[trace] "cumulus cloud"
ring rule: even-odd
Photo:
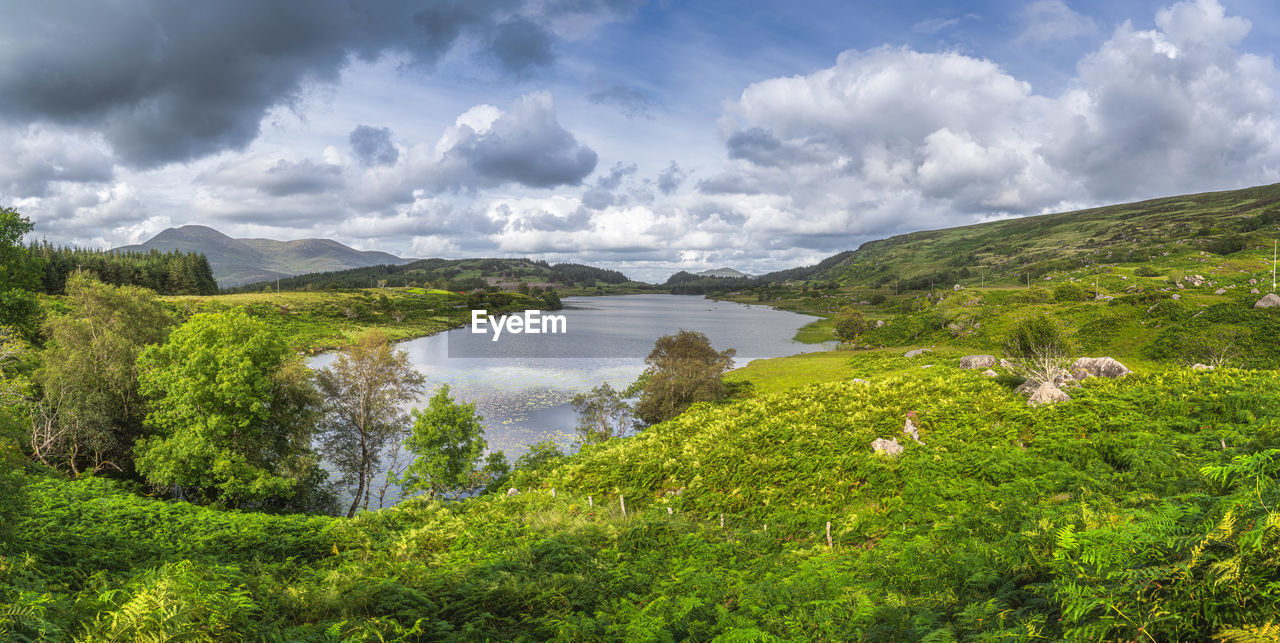
[[[8,132],[0,132],[0,149],[4,150],[4,161],[0,165],[0,194],[12,198],[42,197],[48,195],[55,185],[69,183],[98,183],[110,181],[114,176],[114,165],[110,155],[99,146],[76,137],[39,127],[30,127]]]
[[[687,175],[680,167],[676,161],[672,161],[658,176],[657,181],[657,188],[664,194],[668,195],[672,193],[680,187]]]
[[[515,183],[529,187],[543,188],[564,185],[577,185],[595,169],[598,154],[560,125],[549,93],[539,92],[523,96],[508,113],[489,106],[470,110],[446,133],[438,147],[442,149],[442,159],[433,176],[437,184],[450,187],[473,188]]]
[[[754,221],[768,216],[779,226],[796,232],[787,241],[803,245],[826,244],[831,237],[881,236],[908,229],[957,225],[985,217],[1029,214],[1075,206],[1280,181],[1280,107],[1275,94],[1277,75],[1271,59],[1237,51],[1250,23],[1227,14],[1215,0],[1176,3],[1158,13],[1154,31],[1121,25],[1099,49],[1080,60],[1077,76],[1059,96],[1041,95],[996,63],[955,52],[927,53],[892,47],[842,53],[834,66],[803,76],[766,80],[749,86],[727,110],[727,170],[699,183],[702,194],[732,203]]]
[[[352,3],[345,0],[235,0],[213,3],[195,12],[185,5],[157,0],[115,3],[81,0],[68,3],[8,3],[0,30],[0,118],[18,123],[51,122],[99,132],[119,157],[133,167],[147,168],[244,147],[258,136],[260,122],[271,107],[294,104],[308,84],[334,82],[351,57],[372,61],[389,52],[404,56],[414,65],[430,66],[461,43],[485,42],[502,69],[512,72],[552,62],[551,42],[560,32],[572,36],[582,23],[592,24],[631,12],[634,3],[610,0],[562,2],[503,0],[406,0],[399,2]]]
[[[370,166],[394,165],[399,157],[399,151],[391,141],[391,129],[383,127],[373,127],[365,125],[359,125],[349,134],[349,143],[352,150],[361,165]]]

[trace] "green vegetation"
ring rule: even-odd
[[[45,318],[28,317],[29,334],[0,330],[0,460],[12,464],[0,471],[0,640],[542,640],[1264,640],[1277,634],[1280,523],[1280,309],[1254,308],[1276,225],[1280,187],[1227,194],[1201,195],[899,237],[722,293],[742,301],[838,315],[813,326],[870,347],[758,361],[723,377],[733,358],[689,330],[658,340],[644,377],[627,392],[601,387],[576,399],[582,445],[571,456],[541,442],[510,466],[500,453],[482,459],[485,442],[474,407],[441,390],[410,426],[400,404],[422,386],[388,339],[457,321],[469,306],[553,306],[553,299],[516,276],[512,293],[491,284],[461,296],[422,282],[404,288],[152,299],[146,291],[72,278],[66,297],[46,298]],[[1039,407],[1015,390],[1024,378],[960,369],[960,357],[977,352],[1006,356],[1021,375],[1061,384],[1070,396]],[[321,446],[354,496],[347,519],[304,514],[334,511],[330,483],[315,464],[312,438],[323,428]],[[1101,354],[1121,358],[1134,374],[1071,381],[1064,368],[1072,357]],[[331,343],[350,345],[315,385],[297,364],[298,350]],[[374,473],[423,495],[373,512]],[[55,448],[40,458],[39,427],[51,417]]]
[[[251,292],[278,285],[282,290],[308,290],[345,289],[380,286],[387,287],[424,287],[455,291],[482,289],[491,286],[514,291],[524,285],[523,295],[533,288],[540,292],[550,287],[590,289],[634,285],[621,272],[577,264],[550,264],[545,261],[520,258],[470,258],[466,259],[425,259],[399,265],[382,265],[331,272],[319,272],[284,278],[270,282],[259,282],[231,288],[227,292]]]
[[[1280,382],[1271,373],[1178,371],[1085,383],[1070,402],[1041,410],[978,374],[946,368],[851,383],[817,385],[718,406],[703,404],[632,439],[614,440],[515,474],[511,483],[526,492],[443,504],[422,499],[348,520],[264,516],[142,499],[107,481],[30,478],[28,506],[0,567],[0,599],[10,604],[0,627],[27,638],[117,631],[178,635],[189,622],[165,614],[193,614],[241,636],[293,638],[609,638],[755,636],[843,639],[1038,638],[1182,640],[1265,626],[1279,605],[1261,587],[1276,580],[1269,553],[1277,535],[1273,507]],[[923,441],[894,458],[874,455],[869,441],[899,433],[907,411],[914,411]]]
[[[414,410],[412,430],[404,441],[405,448],[416,456],[399,479],[406,493],[425,492],[432,497],[440,498],[485,486],[490,480],[477,480],[480,462],[487,448],[481,417],[476,414],[474,403],[458,403],[451,397],[448,385],[443,385],[430,400],[428,406],[422,410]],[[507,471],[493,471],[498,476]]]
[[[208,260],[202,253],[175,251],[163,252],[156,250],[143,252],[111,251],[56,247],[46,243],[28,245],[27,251],[32,260],[43,263],[41,282],[42,291],[47,294],[64,294],[69,277],[80,272],[88,273],[106,284],[139,286],[164,295],[181,295],[188,294],[211,295],[219,291]]]
[[[722,382],[722,375],[732,367],[735,350],[715,351],[706,335],[699,332],[682,330],[675,334],[659,338],[645,361],[649,367],[640,378],[640,398],[635,407],[635,414],[642,422],[650,424],[676,417],[695,402],[712,401],[725,397],[726,392]]]
[[[145,421],[155,433],[138,439],[134,448],[137,470],[150,485],[196,502],[208,502],[229,506],[284,500],[300,495],[300,488],[321,476],[317,456],[311,447],[320,401],[312,382],[313,374],[279,337],[241,311],[197,315],[173,331],[165,343],[146,347],[138,357],[138,386],[152,408]]]

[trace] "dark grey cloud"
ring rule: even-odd
[[[334,82],[351,57],[371,61],[390,51],[406,55],[414,65],[431,66],[458,43],[491,41],[503,69],[520,69],[522,64],[550,64],[552,33],[530,22],[527,15],[550,21],[578,16],[620,15],[632,6],[605,1],[535,3],[516,0],[406,0],[367,3],[344,0],[231,0],[193,5],[159,0],[116,2],[69,0],[65,2],[7,2],[0,29],[0,118],[16,123],[51,122],[99,131],[122,161],[142,169],[192,159],[228,149],[242,149],[259,135],[259,123],[269,108],[294,103],[308,84]]]
[[[584,208],[579,208],[567,215],[559,215],[555,213],[542,210],[524,213],[512,227],[515,231],[536,230],[542,231],[565,232],[579,230],[589,227],[591,220],[590,212]]]
[[[487,130],[478,132],[466,126],[462,127],[460,139],[446,152],[444,182],[455,187],[470,188],[507,183],[517,183],[530,187],[550,187],[562,185],[577,185],[594,170],[597,162],[597,153],[579,141],[558,123],[549,95],[541,93],[524,96],[511,111],[497,118]]]
[[[658,189],[664,194],[670,194],[680,187],[687,175],[674,160],[669,166],[660,173],[657,180]]]
[[[835,155],[829,152],[826,144],[819,138],[783,141],[777,138],[770,129],[753,127],[748,129],[735,132],[725,141],[729,157],[748,161],[756,165],[770,167],[787,166],[805,163],[827,162],[834,159]]]
[[[349,134],[349,143],[360,164],[366,166],[382,166],[395,164],[399,157],[399,151],[391,141],[391,129],[383,127],[381,128],[364,125],[359,125]]]
[[[730,173],[723,173],[698,182],[697,188],[700,193],[707,195],[716,195],[735,194],[754,195],[769,192],[765,188],[747,177],[740,174]]]
[[[489,50],[504,71],[518,75],[524,74],[536,68],[544,68],[550,66],[554,59],[552,48],[554,36],[544,27],[524,18],[517,18],[505,22],[495,27],[490,37]]]

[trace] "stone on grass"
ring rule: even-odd
[[[1028,401],[1029,406],[1043,405],[1057,402],[1070,401],[1070,396],[1051,383],[1046,382],[1041,384],[1031,395]]]
[[[903,433],[911,437],[915,441],[920,444],[925,444],[920,440],[918,428],[914,424],[912,420],[914,413],[913,411],[909,412],[904,424]]]
[[[957,284],[953,286],[953,290],[954,292],[958,292],[964,289],[963,285]]]
[[[999,359],[999,366],[1004,369],[1012,369],[1012,364],[1006,359]]]
[[[984,369],[992,367],[996,364],[996,358],[991,355],[971,355],[960,358],[960,369]]]
[[[1199,363],[1195,363],[1195,364],[1191,366],[1191,370],[1200,371],[1210,371],[1214,370],[1214,367]]]
[[[1255,279],[1250,279],[1248,283],[1251,285],[1255,285],[1259,282],[1258,281],[1255,277]]]
[[[982,375],[989,377],[997,377],[998,375],[999,374],[995,371],[990,369],[986,369],[988,370],[983,371]]]
[[[1121,363],[1110,357],[1093,358],[1083,357],[1075,361],[1071,367],[1071,371],[1084,371],[1093,376],[1097,377],[1118,378],[1127,375],[1132,372]]]
[[[1269,293],[1254,303],[1254,308],[1271,308],[1280,307],[1280,296],[1274,293]]]
[[[886,323],[882,320],[876,320],[875,325],[876,329],[884,326],[885,324]]]
[[[1215,296],[1216,295],[1222,295],[1226,293],[1226,289],[1222,288],[1219,288],[1214,291]]]
[[[928,352],[933,352],[929,349],[925,348],[923,349],[916,349],[908,351],[903,355],[908,358],[913,358],[921,355]]]
[[[518,495],[519,493],[518,489],[514,488],[509,488],[505,495],[508,497]]]
[[[1180,295],[1175,293],[1170,297],[1174,300],[1180,300],[1181,298],[1181,296]]]
[[[1255,288],[1251,288],[1250,291],[1251,294],[1260,294],[1260,293],[1259,289]]]
[[[896,438],[888,440],[881,438],[877,438],[871,445],[875,453],[890,456],[897,456],[903,451],[903,447],[898,442]]]

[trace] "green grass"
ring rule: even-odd
[[[1280,444],[1280,381],[1274,373],[1168,371],[1086,383],[1069,402],[1039,409],[985,377],[944,365],[893,374],[905,358],[883,352],[863,356],[869,381],[807,385],[724,404],[702,404],[637,436],[594,446],[539,471],[521,472],[509,484],[523,491],[446,504],[416,500],[350,520],[260,516],[143,499],[111,482],[29,476],[15,539],[0,544],[0,638],[175,639],[179,638],[449,640],[711,640],[812,639],[840,640],[1190,640],[1264,625],[1280,607],[1274,594],[1259,589],[1280,581],[1271,555],[1280,530],[1266,508],[1277,500],[1275,483],[1253,478],[1245,465]],[[871,440],[895,437],[906,447],[897,459],[871,453]],[[901,433],[910,412],[924,444]]]

